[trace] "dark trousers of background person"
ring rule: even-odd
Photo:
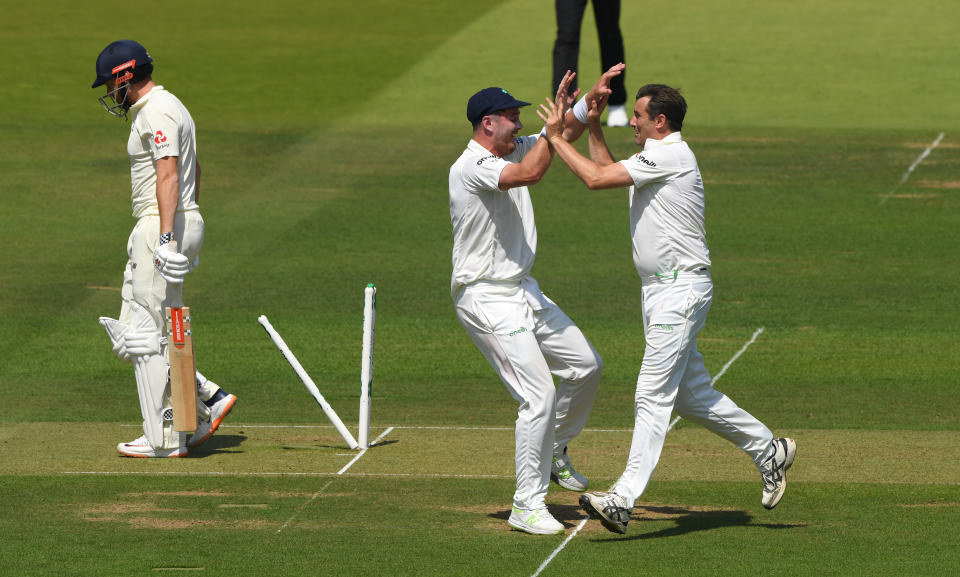
[[[555,0],[557,32],[553,53],[553,84],[552,93],[554,93],[567,70],[578,71],[578,60],[582,19],[588,0]],[[624,47],[619,25],[620,7],[620,0],[591,0],[597,29],[601,55],[601,73],[614,65],[624,61]],[[626,101],[624,73],[611,80],[612,93],[609,99],[609,105],[623,105]],[[578,86],[576,78],[570,88],[571,92]]]

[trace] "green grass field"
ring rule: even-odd
[[[680,421],[625,536],[613,535],[591,520],[571,540],[514,533],[505,525],[513,489],[512,430],[516,406],[457,322],[448,293],[451,249],[446,173],[471,136],[463,111],[470,93],[496,84],[533,103],[548,95],[554,26],[552,2],[361,1],[349,3],[169,2],[131,12],[53,0],[5,7],[0,27],[0,132],[0,450],[0,575],[343,575],[708,575],[771,572],[780,575],[955,575],[960,564],[960,414],[956,400],[960,345],[957,323],[960,165],[960,57],[955,47],[960,10],[948,3],[802,0],[781,6],[762,2],[691,2],[661,8],[624,2],[621,23],[627,47],[627,92],[649,81],[679,85],[691,103],[683,133],[698,157],[707,188],[707,231],[714,265],[715,303],[699,344],[714,374],[763,326],[764,330],[716,385],[800,449],[787,494],[774,512],[760,506],[760,480],[748,458],[695,425]],[[96,55],[111,40],[130,37],[145,43],[155,59],[155,78],[185,101],[197,122],[207,232],[201,267],[186,279],[200,369],[241,399],[219,434],[185,460],[121,459],[113,446],[140,435],[136,389],[129,366],[115,359],[96,317],[117,315],[130,216],[126,125],[102,112],[91,89]],[[643,349],[638,280],[631,261],[625,191],[589,192],[558,161],[533,192],[540,239],[534,275],[605,357],[605,376],[586,432],[569,447],[579,469],[602,491],[622,472],[630,442],[633,391]],[[357,461],[257,324],[266,313],[352,431],[357,428],[363,288],[370,281],[379,288],[372,436],[383,439]],[[547,504],[572,535],[584,517],[575,495],[552,487]],[[580,66],[584,88],[600,74],[592,15],[586,12]],[[634,152],[630,129],[610,129],[607,140],[618,159]],[[903,175],[942,132],[942,140],[898,188]],[[535,133],[541,124],[529,108],[521,117]]]

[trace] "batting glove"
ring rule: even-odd
[[[181,283],[190,269],[190,263],[188,258],[184,255],[180,253],[172,251],[169,243],[165,243],[158,246],[153,257],[155,267],[166,281],[172,283]]]
[[[125,350],[126,354],[131,356],[138,355],[152,355],[161,353],[161,344],[163,340],[159,332],[151,331],[138,332],[132,328],[124,334]]]

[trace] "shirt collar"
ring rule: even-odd
[[[669,133],[667,136],[660,140],[649,138],[645,141],[643,149],[645,150],[677,143],[682,141],[681,131]]]
[[[467,148],[475,152],[481,153],[485,155],[491,155],[496,156],[495,154],[473,139],[471,139]]]
[[[164,90],[163,85],[155,85],[151,90],[130,107],[130,110],[135,113],[139,111],[143,106],[145,106],[151,95],[156,92]]]

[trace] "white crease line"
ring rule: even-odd
[[[760,327],[755,331],[750,339],[746,343],[722,368],[712,379],[710,383],[712,387],[727,370],[746,350],[752,343],[756,341],[757,337],[764,331],[764,327]],[[669,424],[667,431],[668,433],[672,429],[681,418],[679,415]]]
[[[345,466],[339,471],[338,471],[337,475],[342,475],[346,471],[366,453],[368,449],[363,449]],[[389,427],[379,436],[371,443],[371,446],[375,445],[394,429],[394,427]]]
[[[531,577],[538,577],[540,574],[547,566],[565,547],[578,533],[584,526],[589,519],[589,515],[583,519],[564,541],[552,552]]]
[[[930,154],[933,149],[937,147],[945,135],[945,133],[941,132],[931,145],[924,150],[920,155],[910,166],[904,174],[899,183],[881,199],[878,206],[884,204],[908,179],[918,165]]]
[[[311,503],[322,493],[326,490],[333,481],[334,480],[329,480],[320,490],[313,494],[311,498],[309,499],[296,510],[293,514],[275,533],[278,534],[291,523],[296,516]]]
[[[586,524],[590,520],[590,516],[588,515],[583,518],[579,524],[552,554],[545,560],[531,577],[537,577],[546,567]],[[617,483],[614,483],[606,492],[612,492]]]
[[[255,472],[189,471],[60,471],[59,475],[96,476],[162,476],[185,477],[234,477],[238,478],[249,477],[263,477],[267,478],[278,477],[315,477],[320,478],[337,476],[355,478],[367,477],[372,478],[395,478],[438,479],[515,479],[515,475],[452,474],[396,473],[348,473],[344,474],[329,472]]]
[[[453,430],[476,431],[506,431],[511,432],[515,431],[515,427],[469,426],[435,426],[413,425],[394,425],[389,428],[396,430]],[[235,429],[335,429],[334,425],[320,425],[268,424],[222,424],[218,430]],[[632,432],[632,428],[588,428],[583,428],[583,432]],[[142,428],[142,423],[121,423],[120,427],[131,427]],[[342,453],[345,455],[354,453]]]

